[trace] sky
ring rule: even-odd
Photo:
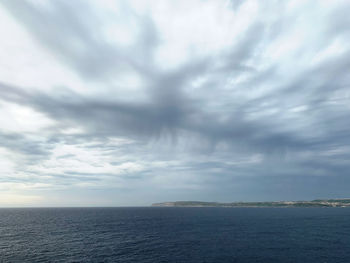
[[[235,201],[308,200],[319,198],[350,198],[350,15],[350,0],[321,1],[306,0],[286,1],[199,0],[159,1],[136,0],[120,1],[106,0],[92,1],[0,0],[0,206],[142,206],[164,201],[191,200],[230,202]]]

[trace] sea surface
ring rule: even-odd
[[[42,208],[0,209],[0,262],[159,262],[262,262],[266,263],[309,262],[317,263],[328,262],[350,262],[350,208],[183,208],[145,207],[143,208]]]

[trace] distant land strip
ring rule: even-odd
[[[155,203],[151,206],[158,207],[350,207],[350,198],[345,199],[330,199],[320,200],[320,199],[309,201],[284,201],[262,202],[231,202],[227,203],[213,202],[189,201],[181,201],[169,202]]]

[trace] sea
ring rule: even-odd
[[[173,207],[132,207],[128,208],[0,208],[0,262],[147,262],[259,262],[268,263],[279,262],[284,263],[293,262],[312,263],[350,262],[350,208],[223,208],[207,207],[195,208]]]

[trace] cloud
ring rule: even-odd
[[[291,1],[274,6],[254,1],[234,1],[229,5],[213,2],[186,2],[184,11],[179,7],[174,9],[170,2],[142,4],[109,1],[109,7],[90,1],[59,1],[42,5],[31,2],[1,2],[7,11],[38,45],[37,52],[49,52],[54,60],[49,64],[73,75],[66,80],[61,78],[56,88],[36,88],[33,84],[14,83],[12,78],[0,78],[0,100],[6,109],[11,105],[27,108],[43,117],[37,121],[37,128],[29,133],[14,124],[12,130],[0,129],[0,146],[28,161],[13,170],[7,177],[17,179],[26,174],[33,182],[50,183],[51,187],[64,187],[134,189],[146,194],[153,188],[159,189],[159,196],[166,197],[162,189],[176,189],[182,194],[190,195],[189,188],[197,198],[210,192],[213,198],[236,199],[244,193],[220,195],[221,188],[236,189],[241,185],[253,189],[270,185],[274,176],[277,182],[290,181],[300,186],[293,178],[326,176],[340,182],[350,167],[345,161],[350,153],[347,119],[349,114],[349,77],[347,73],[350,61],[349,49],[346,44],[350,37],[345,26],[348,20],[342,11],[348,3],[341,1],[326,7],[321,3],[311,6],[310,2]],[[284,194],[272,186],[278,199]],[[15,106],[12,115],[21,116]],[[204,13],[208,20],[202,20]],[[167,17],[173,17],[172,24]],[[294,190],[296,196],[301,192]],[[309,182],[315,179],[304,179]]]
[[[58,58],[78,72],[84,78],[93,80],[98,79],[107,79],[116,74],[122,74],[126,71],[136,69],[141,73],[147,73],[147,70],[144,59],[149,57],[153,47],[157,42],[157,40],[154,26],[150,18],[140,18],[136,19],[138,26],[142,28],[139,34],[140,39],[134,48],[143,51],[136,57],[131,55],[130,50],[115,43],[111,44],[104,40],[104,35],[101,33],[103,25],[98,23],[100,20],[91,3],[82,1],[71,2],[65,1],[59,1],[52,3],[48,3],[43,6],[28,2],[13,1],[3,3],[9,10],[19,17],[33,37]],[[132,17],[137,16],[128,7],[122,10]],[[75,11],[79,9],[79,16]]]

